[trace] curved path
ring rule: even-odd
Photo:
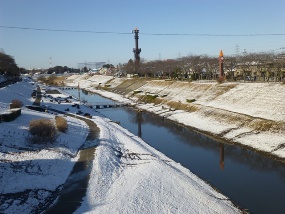
[[[100,130],[94,122],[86,118],[80,117],[76,117],[86,122],[89,127],[89,132],[85,142],[82,146],[79,154],[80,156],[64,185],[54,205],[48,209],[45,213],[52,213],[50,214],[59,213],[73,213],[81,204],[83,198],[86,194],[87,189],[93,162],[95,150],[98,143],[98,135]],[[75,117],[75,115],[69,114],[67,115],[70,116]]]
[[[81,204],[82,200],[86,194],[87,189],[93,162],[95,150],[98,143],[98,136],[100,131],[96,124],[92,121],[90,119],[71,114],[56,110],[57,109],[49,109],[58,113],[67,115],[71,117],[76,117],[76,118],[84,121],[89,127],[89,132],[84,143],[81,147],[79,153],[79,159],[75,164],[71,172],[58,195],[55,191],[55,197],[57,197],[56,201],[51,207],[51,204],[45,204],[50,207],[43,213],[48,213],[52,214],[59,213],[73,213]],[[40,106],[41,99],[42,97],[40,87],[37,88],[36,98],[33,105]],[[53,204],[54,200],[51,200],[49,202]]]

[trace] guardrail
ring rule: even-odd
[[[98,109],[109,108],[113,108],[127,106],[127,104],[123,103],[115,102],[111,103],[95,102],[93,103],[86,103],[86,105],[92,108]]]

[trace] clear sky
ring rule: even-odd
[[[14,57],[18,66],[28,68],[48,68],[50,56],[52,60],[52,66],[61,65],[77,68],[77,63],[92,62],[103,62],[115,64],[124,63],[134,58],[132,51],[135,45],[134,36],[131,32],[136,27],[140,30],[139,39],[139,46],[142,50],[141,57],[147,60],[151,60],[175,58],[195,54],[206,54],[211,56],[218,55],[221,48],[225,56],[243,52],[280,51],[285,45],[285,0],[279,0],[0,0],[0,48],[4,49],[5,53]],[[153,35],[155,34],[189,34],[187,35]],[[97,33],[95,32],[115,32],[113,33]],[[51,29],[49,30],[34,30],[32,29]],[[68,30],[66,31],[49,31],[51,30]],[[26,30],[17,28],[31,28]],[[79,31],[91,31],[89,32],[77,32]]]

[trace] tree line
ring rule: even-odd
[[[177,79],[192,79],[190,80],[206,79],[210,80],[218,78],[219,68],[218,57],[213,57],[205,55],[193,55],[176,59],[148,61],[143,60],[137,65],[133,60],[129,60],[129,62],[122,66],[122,70],[129,74],[136,74],[140,76]],[[224,58],[224,65],[225,79],[232,80],[255,80],[264,81],[268,80],[275,81],[280,81],[285,78],[285,54],[261,53],[243,53],[242,55],[226,56]]]
[[[15,62],[14,58],[11,56],[4,53],[0,52],[0,75],[4,75],[8,77],[19,77],[20,75],[20,69]]]
[[[66,72],[71,73],[80,73],[80,69],[70,68],[66,66],[56,66],[51,68],[50,67],[47,71],[47,74],[62,74]]]

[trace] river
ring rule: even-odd
[[[146,112],[139,112],[135,109],[126,107],[115,108],[97,109],[98,112],[114,121],[119,122],[121,126],[140,137],[151,146],[160,151],[175,161],[179,163],[220,191],[232,201],[243,209],[247,209],[251,213],[285,213],[285,205],[284,201],[285,195],[285,167],[284,163],[270,158],[254,151],[235,145],[231,145],[224,142],[218,142],[213,139],[191,130],[188,128],[157,116]],[[85,100],[90,103],[112,103],[114,102],[98,95],[82,91],[80,94],[81,100]],[[66,92],[78,98],[78,90],[66,90]]]

